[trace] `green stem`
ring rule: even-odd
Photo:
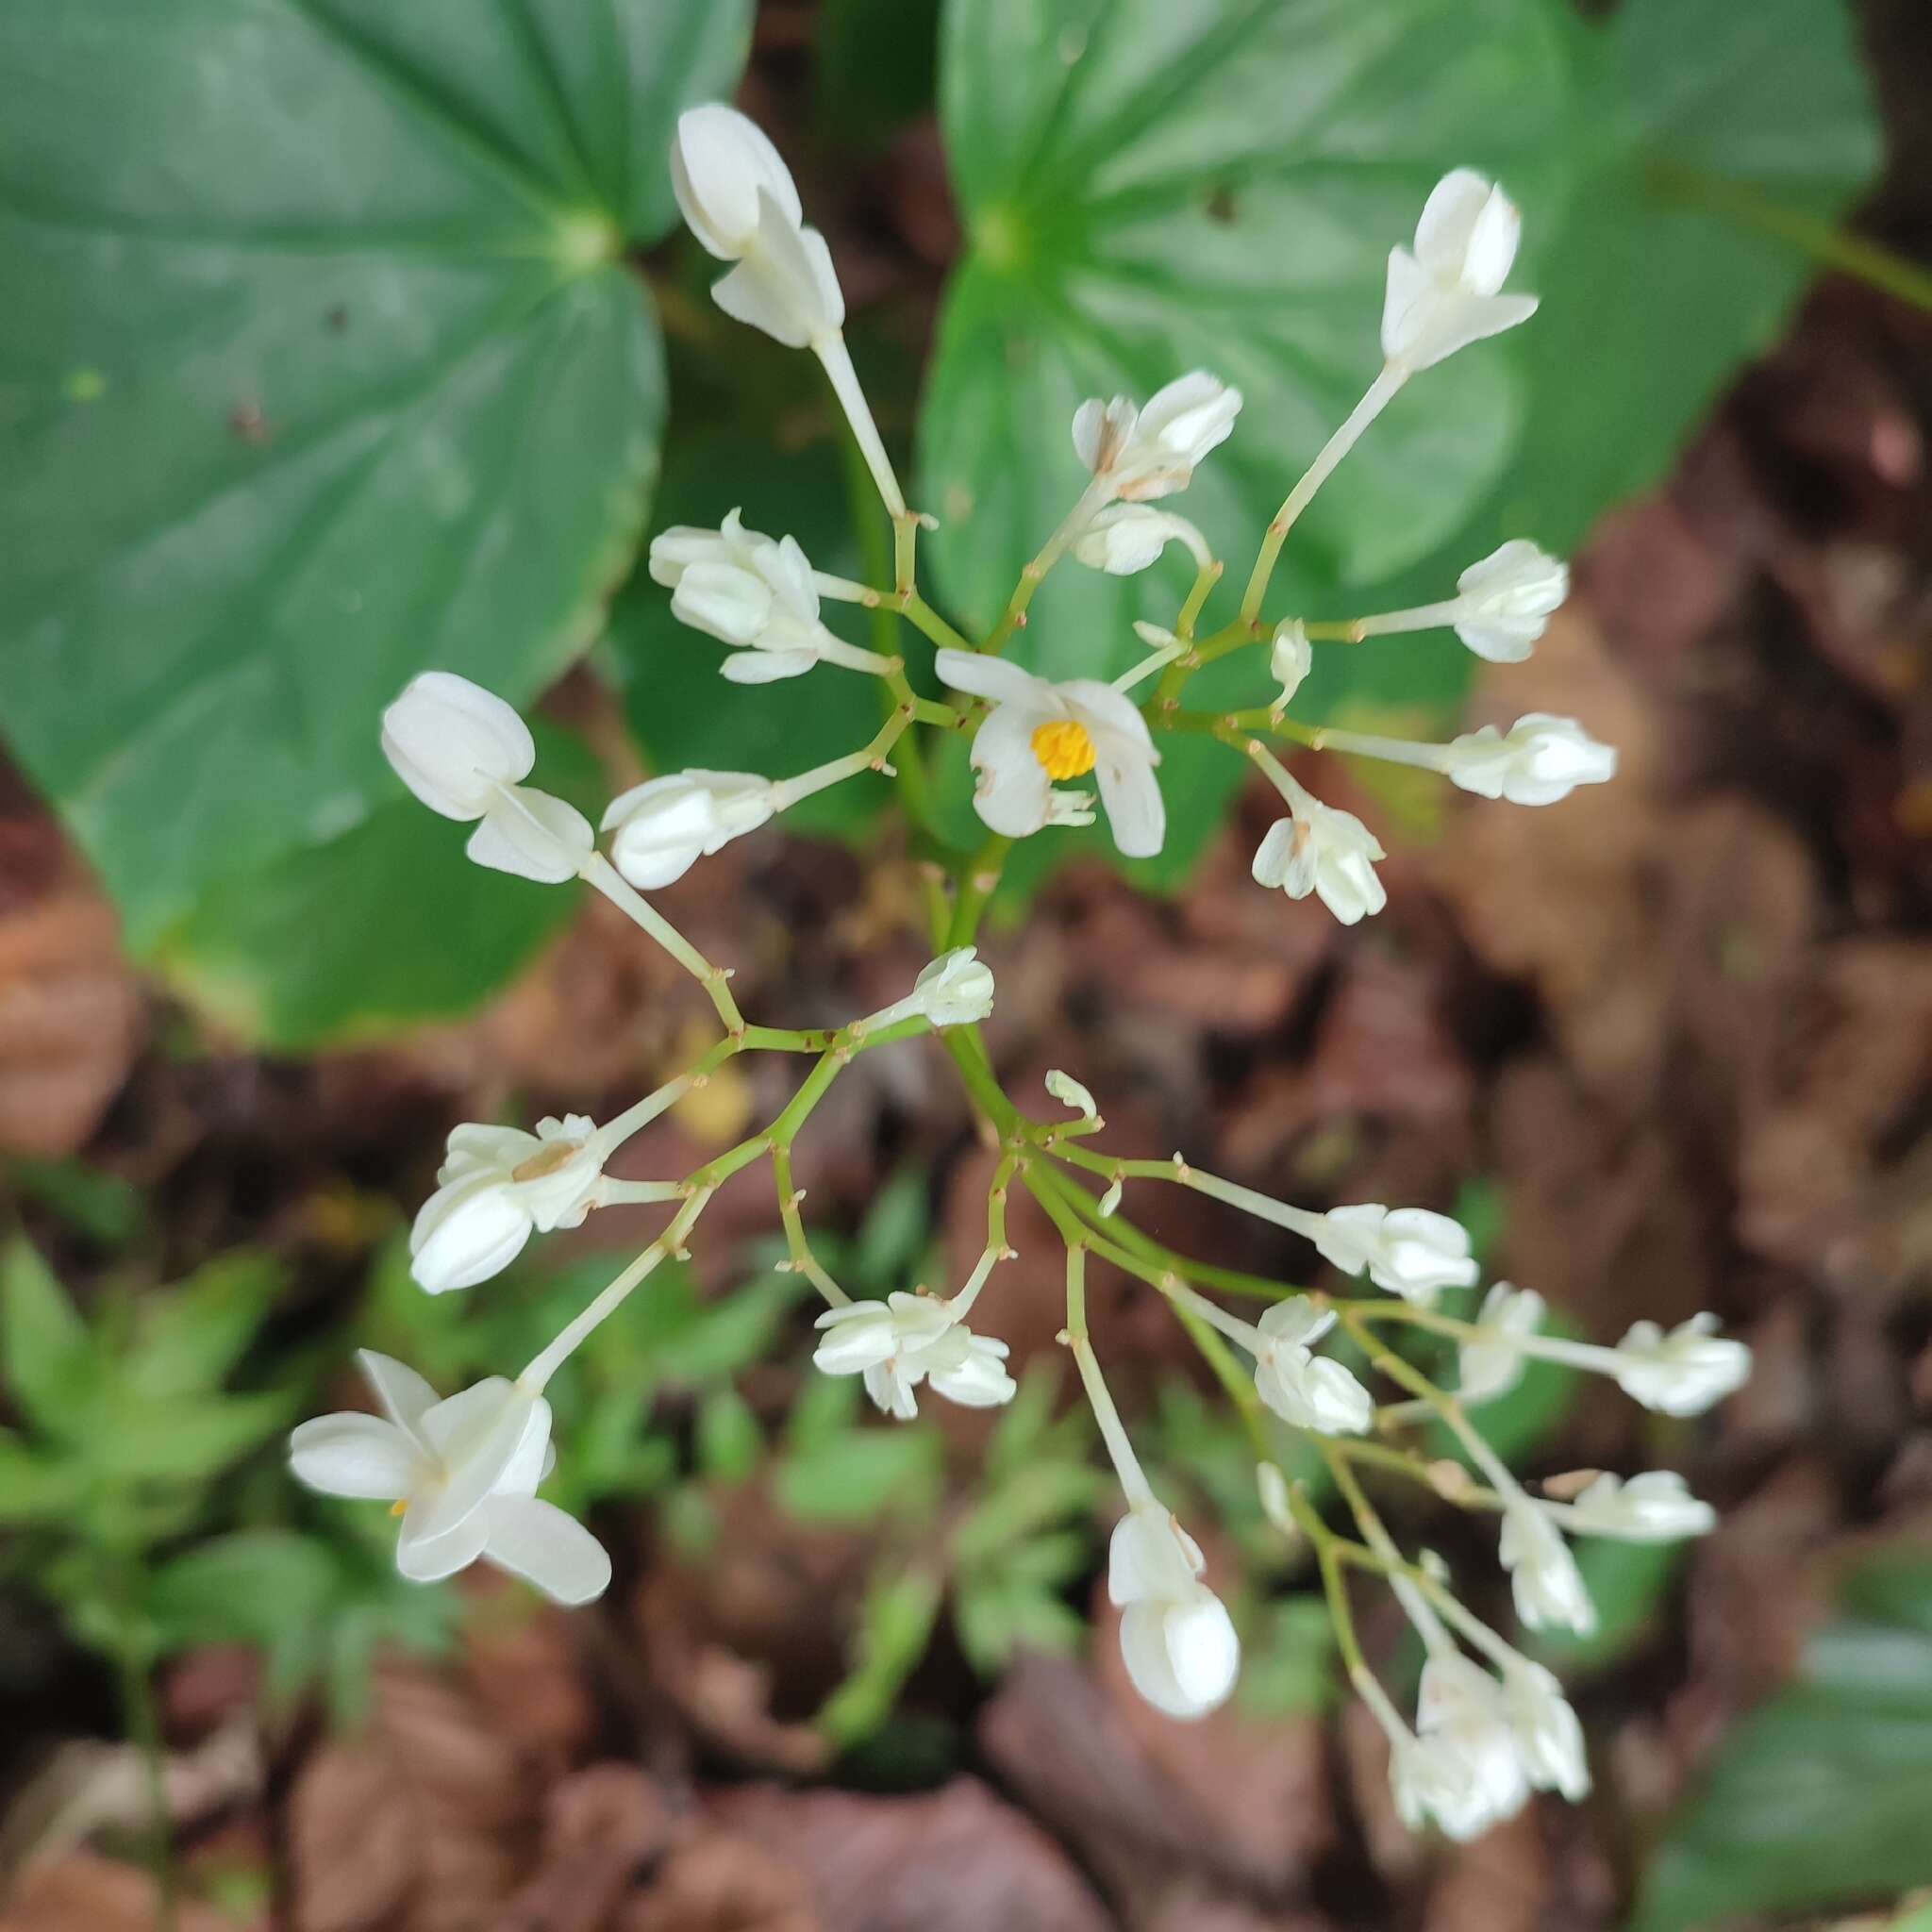
[[[157,1932],[173,1932],[177,1921],[178,1888],[166,1793],[164,1748],[151,1678],[143,1650],[131,1627],[124,1631],[114,1657],[123,1722],[141,1757],[148,1810],[148,1857],[158,1892]]]
[[[987,906],[997,889],[1013,840],[1001,835],[991,835],[967,863],[955,905],[953,920],[947,941],[949,948],[972,943]]]

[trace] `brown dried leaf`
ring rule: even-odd
[[[31,1874],[0,1915],[0,1932],[150,1932],[160,1923],[158,1889],[149,1874],[134,1866],[82,1853]],[[177,1907],[176,1932],[266,1932],[266,1917],[240,1923],[225,1913],[189,1901]]]

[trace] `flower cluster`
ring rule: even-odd
[[[885,1416],[913,1418],[922,1392],[974,1408],[1012,1399],[1007,1345],[967,1320],[1005,1260],[1007,1191],[1026,1188],[1066,1248],[1066,1344],[1122,1489],[1106,1576],[1129,1678],[1157,1709],[1184,1720],[1213,1710],[1237,1680],[1241,1644],[1202,1549],[1156,1492],[1111,1398],[1086,1319],[1089,1263],[1109,1267],[1164,1298],[1240,1403],[1267,1518],[1317,1563],[1350,1676],[1388,1737],[1392,1791],[1403,1818],[1468,1838],[1547,1790],[1574,1799],[1589,1789],[1581,1729],[1556,1678],[1472,1613],[1432,1557],[1400,1550],[1362,1481],[1394,1474],[1485,1514],[1524,1625],[1589,1632],[1597,1615],[1570,1538],[1680,1539],[1709,1530],[1714,1515],[1673,1473],[1579,1473],[1531,1489],[1470,1420],[1539,1359],[1602,1375],[1650,1410],[1695,1416],[1740,1385],[1751,1357],[1702,1313],[1670,1330],[1640,1321],[1613,1346],[1551,1329],[1541,1294],[1499,1281],[1470,1309],[1480,1269],[1467,1230],[1433,1209],[1371,1201],[1307,1208],[1172,1159],[1123,1160],[1089,1144],[1105,1127],[1090,1089],[1060,1069],[1045,1077],[1062,1118],[1036,1120],[1006,1094],[976,1029],[993,1009],[995,978],[974,941],[1009,841],[1104,816],[1122,854],[1150,858],[1166,841],[1160,742],[1172,731],[1205,731],[1254,763],[1287,809],[1254,854],[1254,878],[1354,924],[1383,909],[1382,844],[1357,817],[1317,800],[1270,746],[1279,741],[1424,766],[1479,797],[1544,806],[1613,774],[1616,756],[1572,720],[1538,713],[1430,744],[1297,724],[1289,715],[1320,646],[1438,628],[1496,663],[1525,658],[1568,591],[1564,565],[1520,540],[1468,566],[1443,602],[1339,622],[1263,613],[1276,558],[1295,520],[1395,392],[1446,357],[1530,317],[1535,299],[1506,292],[1519,217],[1499,187],[1457,170],[1428,195],[1411,247],[1390,256],[1378,374],[1268,524],[1237,615],[1205,637],[1197,626],[1224,568],[1204,532],[1171,506],[1237,427],[1242,396],[1205,371],[1186,373],[1140,405],[1123,395],[1081,404],[1071,435],[1085,483],[984,638],[966,638],[926,603],[916,583],[920,516],[908,510],[842,342],[844,302],[829,252],[771,142],[732,108],[708,105],[682,116],[670,163],[678,204],[700,244],[728,267],[712,292],[723,310],[822,363],[894,528],[894,582],[872,587],[817,572],[793,538],[750,529],[736,509],[716,529],[667,528],[651,544],[648,568],[683,625],[724,646],[722,676],[740,685],[850,672],[881,681],[885,722],[867,745],[792,777],[694,769],[655,774],[611,800],[598,829],[572,804],[529,786],[537,746],[512,707],[449,671],[424,672],[384,713],[381,742],[401,779],[431,809],[472,825],[470,858],[543,884],[580,879],[621,909],[704,991],[720,1037],[687,1071],[610,1118],[459,1124],[409,1240],[413,1277],[430,1294],[471,1291],[508,1267],[534,1237],[627,1206],[668,1209],[655,1237],[513,1380],[492,1375],[445,1399],[384,1356],[361,1357],[375,1407],[304,1423],[291,1443],[295,1473],[320,1491],[393,1505],[402,1574],[428,1580],[485,1560],[571,1604],[597,1596],[611,1567],[590,1533],[535,1493],[554,1464],[546,1385],[579,1344],[688,1241],[718,1187],[747,1167],[769,1167],[788,1260],[821,1296],[814,1368],[857,1377]],[[747,1024],[718,968],[645,897],[825,787],[921,758],[919,727],[970,735],[975,810],[992,836],[931,892],[927,965],[900,998],[836,1026],[797,1030]],[[939,1032],[996,1155],[984,1248],[966,1281],[945,1295],[917,1284],[855,1302],[813,1252],[791,1175],[791,1146],[824,1094],[858,1054]],[[1123,676],[1046,679],[1007,656],[1041,581],[1064,560],[1119,575],[1145,571],[1177,543],[1196,575],[1172,627],[1135,626],[1147,654]],[[626,1178],[610,1171],[629,1141],[738,1054],[798,1055],[808,1067],[783,1110],[733,1146],[678,1177]],[[1316,1289],[1229,1274],[1162,1247],[1123,1211],[1128,1183],[1188,1188],[1299,1241],[1333,1278]],[[1413,1721],[1397,1710],[1355,1638],[1351,1579],[1388,1588],[1421,1641],[1425,1660]],[[947,698],[914,690],[904,660],[842,640],[824,621],[827,604],[862,606],[923,631]],[[1195,670],[1233,652],[1265,646],[1277,698],[1255,711],[1191,712],[1181,701]],[[1291,1436],[1324,1471],[1354,1530],[1338,1530],[1282,1464]],[[1453,1356],[1457,1387],[1439,1388],[1396,1340],[1416,1331]],[[1446,1463],[1416,1430],[1446,1429],[1463,1460]],[[1222,1304],[1230,1292],[1262,1300],[1251,1318]]]

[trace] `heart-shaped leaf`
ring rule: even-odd
[[[606,591],[625,574],[645,508],[662,408],[658,331],[623,249],[658,234],[672,214],[665,159],[674,113],[690,99],[728,92],[747,37],[743,0],[16,0],[0,12],[0,247],[10,272],[0,328],[0,409],[10,449],[0,489],[0,702],[11,748],[67,817],[124,908],[134,944],[146,949],[213,877],[238,874],[353,827],[389,790],[375,738],[378,708],[414,671],[436,664],[525,700],[591,638]]]

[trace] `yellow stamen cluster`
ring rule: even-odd
[[[1051,778],[1057,781],[1082,776],[1094,769],[1098,756],[1088,730],[1078,721],[1062,719],[1047,722],[1035,728],[1030,741],[1034,755]]]

